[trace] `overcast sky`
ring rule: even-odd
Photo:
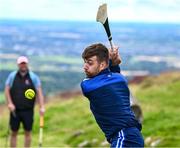
[[[99,5],[105,2],[108,4],[108,15],[110,20],[113,21],[150,22],[161,22],[180,23],[180,0],[0,0],[0,19],[30,19],[61,20],[73,20],[90,21],[94,21],[96,17],[97,10]]]

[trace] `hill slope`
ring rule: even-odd
[[[48,146],[55,147],[64,146],[68,147],[77,146],[82,143],[83,143],[83,141],[86,146],[92,146],[101,145],[101,144],[105,139],[100,131],[100,130],[96,124],[94,119],[91,114],[89,110],[88,101],[84,99],[83,100],[81,96],[68,100],[59,100],[57,99],[52,102],[48,103],[46,107],[45,123],[44,132],[44,136],[43,140],[44,140],[43,146]],[[7,125],[8,121],[7,116],[7,110],[4,110],[0,117],[0,147],[4,146],[5,142],[5,138],[7,131]],[[35,125],[33,131],[33,141],[32,146],[38,146],[38,130],[39,126],[38,125],[39,117],[37,112],[36,111],[35,120]],[[23,146],[23,132],[21,129],[18,143],[19,145],[17,146]]]
[[[142,109],[144,114],[143,130],[143,134],[146,138],[146,143],[148,146],[152,146],[157,144],[157,146],[168,146],[166,147],[175,146],[180,146],[180,115],[179,117],[180,110],[179,106],[180,102],[180,92],[179,94],[180,86],[180,72],[172,72],[170,73],[162,73],[161,75],[147,78],[139,85],[134,86],[132,85],[131,87],[133,91],[135,96],[137,97],[141,104]]]
[[[180,72],[174,72],[172,73],[165,73],[155,77],[149,77],[144,80],[141,84],[137,85],[131,85],[131,89],[133,93],[138,99],[142,107],[144,116],[143,129],[142,131],[145,138],[146,144],[148,146],[180,146],[180,123],[179,125],[180,118],[179,114],[180,110],[179,106],[180,102],[180,96],[179,92],[180,86]],[[88,146],[108,146],[108,144],[104,142],[105,139],[102,133],[96,124],[94,119],[91,114],[89,109],[88,100],[80,96],[76,96],[74,99],[64,100],[56,98],[54,101],[47,103],[47,111],[45,117],[44,137],[43,139],[44,141],[43,146],[63,146],[70,147],[83,145]],[[7,130],[8,115],[8,111],[4,109],[0,117],[0,147],[4,147],[5,138]],[[38,146],[38,115],[36,112],[35,121],[35,125],[33,131],[33,139],[32,146]],[[23,132],[21,129],[18,144],[18,146],[23,146]]]

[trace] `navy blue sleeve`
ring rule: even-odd
[[[120,73],[121,71],[120,66],[118,65],[113,66],[112,64],[112,60],[109,60],[109,67],[110,71],[116,73]]]

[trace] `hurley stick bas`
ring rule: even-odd
[[[43,138],[43,134],[44,120],[44,116],[40,116],[40,123],[39,136],[39,148],[43,147],[42,146]]]
[[[104,5],[99,6],[97,14],[96,21],[101,23],[104,27],[105,30],[108,37],[108,41],[109,40],[112,51],[113,51],[114,44],[113,46],[113,44],[112,37],[109,25],[107,11],[107,4],[102,4]]]

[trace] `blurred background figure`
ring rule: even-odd
[[[43,116],[45,110],[44,109],[44,98],[42,93],[41,84],[38,76],[29,70],[28,65],[28,61],[27,57],[23,56],[22,56],[17,59],[18,70],[10,73],[6,81],[5,88],[5,94],[7,101],[7,105],[10,111],[10,126],[12,131],[11,133],[10,146],[12,147],[16,147],[17,137],[18,132],[21,122],[23,125],[25,138],[24,147],[30,147],[31,141],[31,133],[33,124],[34,116],[34,109],[36,98],[37,98],[39,103],[40,109],[40,115]]]

